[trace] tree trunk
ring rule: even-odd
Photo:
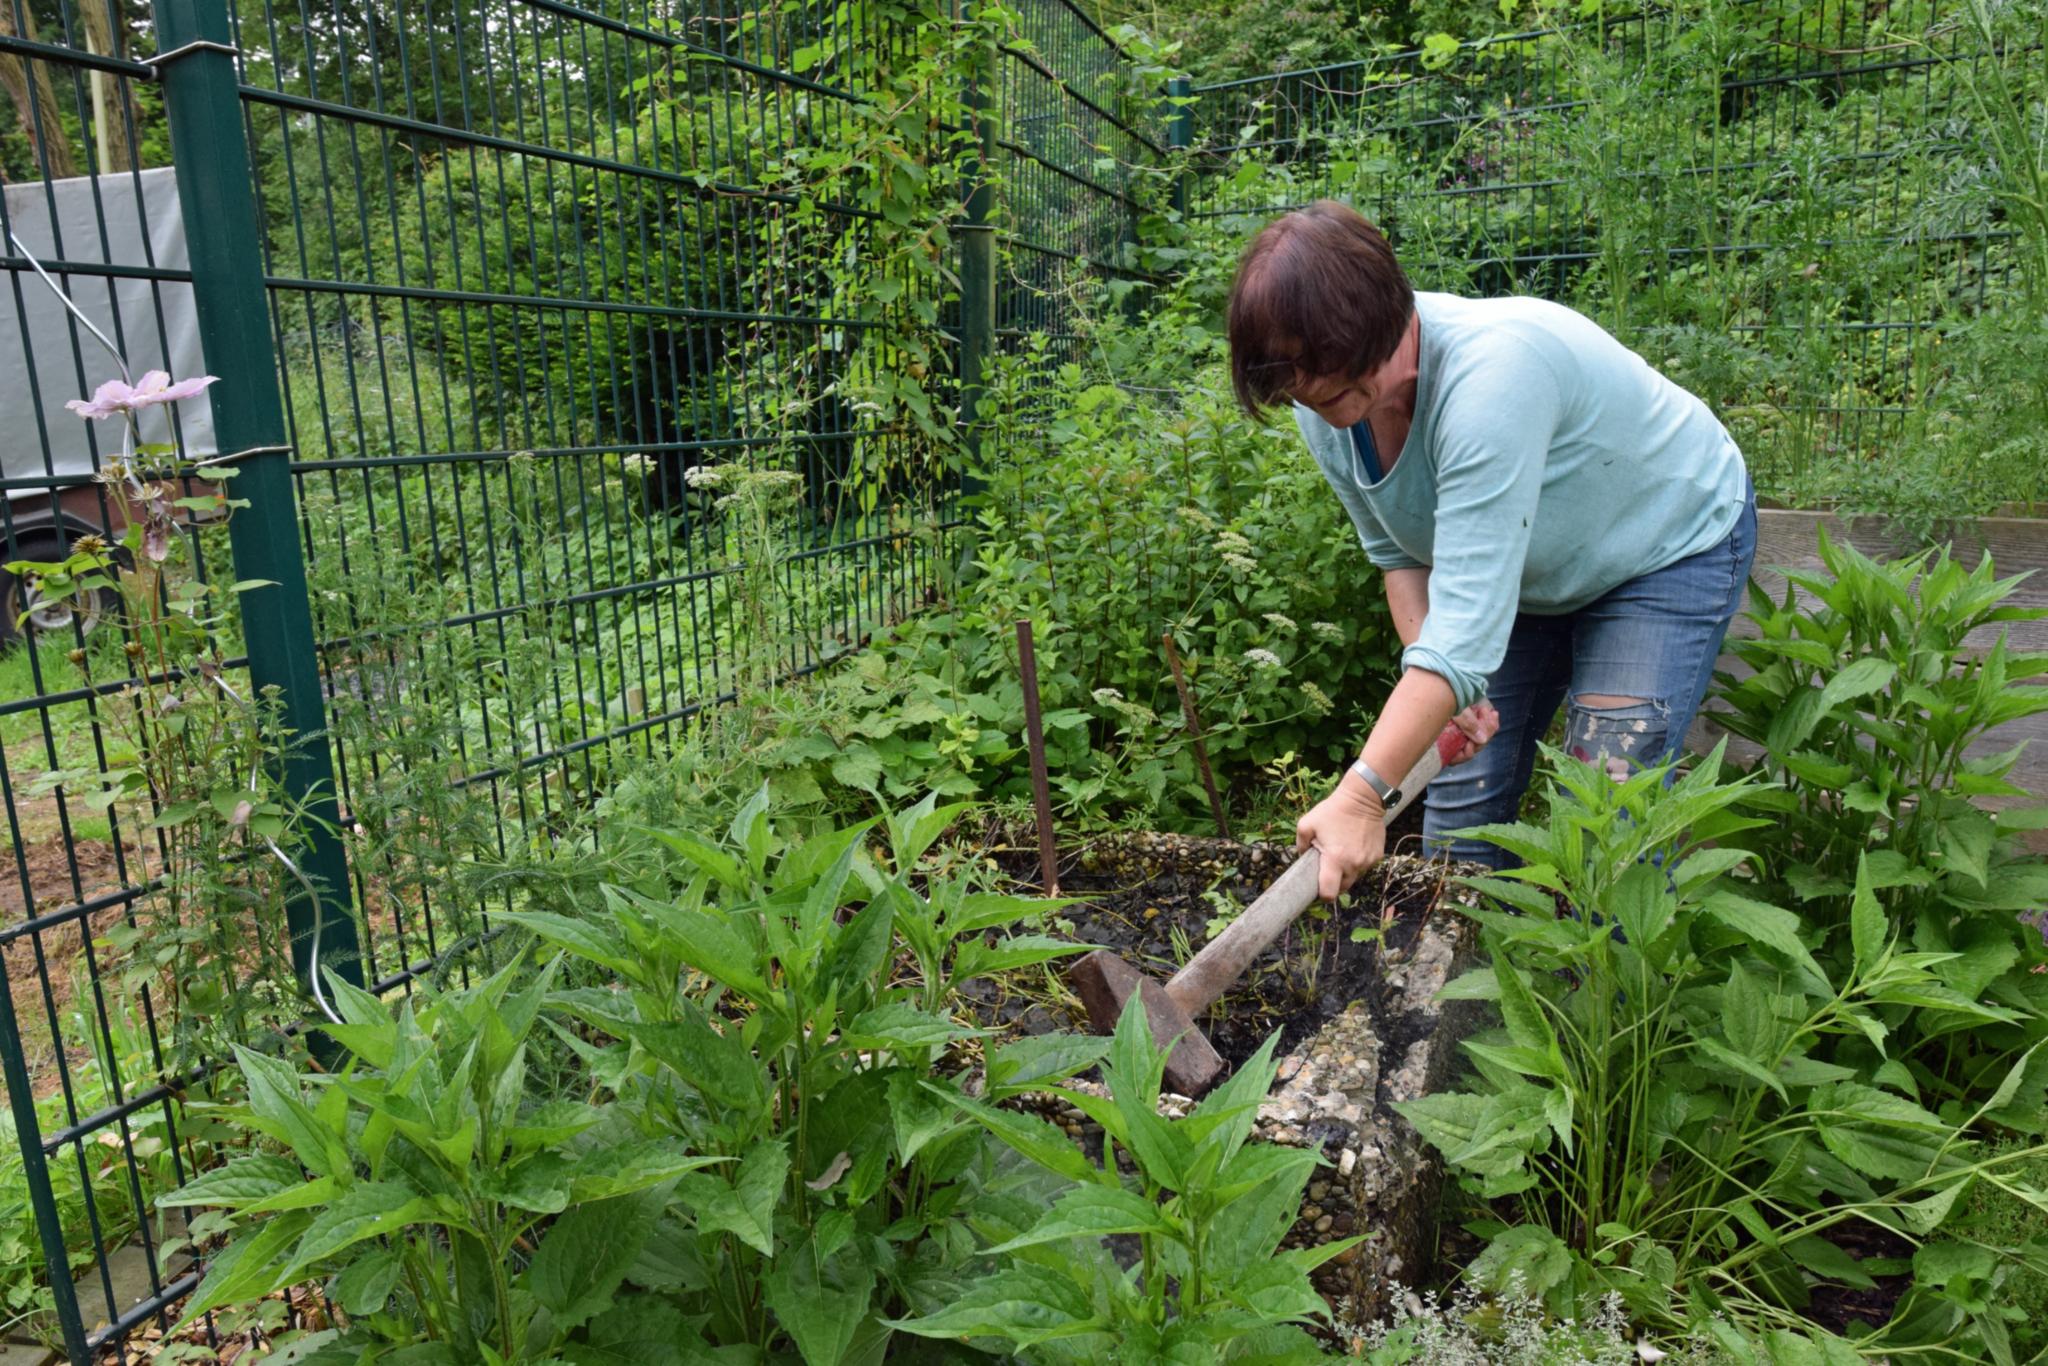
[[[100,150],[99,171],[104,174],[140,169],[132,161],[130,131],[137,118],[129,80],[110,73],[93,72],[90,76],[93,92],[94,119],[100,126],[97,143]],[[83,17],[88,47],[95,53],[124,57],[122,36],[114,27],[109,14],[109,0],[80,0],[78,8]]]
[[[21,126],[45,175],[53,180],[77,175],[77,163],[59,120],[56,95],[47,62],[31,61],[9,54],[0,54],[0,89],[5,91],[16,109]],[[15,0],[0,0],[0,36],[19,36],[33,41],[37,36],[33,17],[24,6],[17,12]]]

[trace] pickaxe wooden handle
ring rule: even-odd
[[[1312,847],[1293,862],[1271,886],[1165,984],[1166,994],[1190,1017],[1197,1017],[1242,976],[1249,966],[1317,899],[1320,871],[1320,852]],[[1453,752],[1465,737],[1454,728],[1448,728],[1401,781],[1396,802],[1384,813],[1387,823],[1416,799],[1443,766],[1445,750]]]
[[[1277,881],[1165,985],[1103,948],[1074,960],[1065,975],[1097,1031],[1113,1030],[1134,998],[1142,1005],[1155,1041],[1171,1048],[1162,1075],[1168,1089],[1191,1098],[1205,1094],[1229,1068],[1195,1021],[1317,896],[1321,857],[1313,848],[1284,871]],[[1401,798],[1385,813],[1390,819],[1412,801],[1441,768],[1445,754],[1456,752],[1464,737],[1449,728],[1401,783]]]

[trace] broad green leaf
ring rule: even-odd
[[[1757,1069],[1751,1075],[1760,1075],[1762,1061],[1774,1055],[1778,1028],[1765,992],[1752,976],[1737,963],[1731,969],[1722,993],[1722,1025],[1729,1049],[1755,1062]]]
[[[403,1185],[380,1182],[361,1182],[349,1188],[313,1220],[292,1253],[292,1275],[302,1274],[335,1254],[364,1240],[383,1236],[412,1223],[432,1219],[433,1205]]]
[[[728,1022],[723,1029],[715,1027],[702,1010],[693,1003],[686,1001],[675,1020],[631,1025],[631,1037],[679,1078],[718,1105],[749,1115],[759,1114],[767,1105],[767,1077],[765,1066],[742,1039],[739,1026]]]
[[[1433,999],[1439,1002],[1455,1000],[1497,1000],[1501,992],[1493,967],[1482,967],[1469,970],[1451,981],[1438,991]]]
[[[292,1263],[287,1252],[311,1223],[312,1215],[299,1211],[276,1216],[263,1222],[255,1231],[236,1238],[227,1248],[211,1259],[202,1282],[185,1306],[180,1325],[189,1323],[221,1305],[256,1301],[286,1283],[282,1278]]]
[[[1512,964],[1506,951],[1497,941],[1489,945],[1490,955],[1495,965],[1496,981],[1500,989],[1500,1007],[1504,1022],[1512,1039],[1523,1047],[1545,1052],[1557,1049],[1555,1032],[1550,1027],[1537,1000]]]
[[[338,1136],[320,1123],[303,1099],[299,1077],[289,1063],[235,1044],[234,1051],[250,1091],[248,1102],[256,1127],[287,1146],[300,1163],[318,1175],[335,1176],[347,1171],[350,1162]]]
[[[776,1141],[757,1143],[745,1154],[730,1183],[710,1175],[685,1176],[677,1192],[691,1207],[701,1232],[728,1231],[766,1257],[774,1252],[773,1226],[790,1168],[787,1144]]]
[[[602,1119],[602,1112],[592,1105],[568,1099],[552,1099],[520,1115],[512,1126],[508,1137],[514,1151],[521,1154],[562,1143],[593,1126]]]
[[[922,1011],[905,1002],[896,1002],[868,1010],[847,1023],[841,1041],[850,1048],[906,1051],[941,1046],[955,1039],[975,1036],[983,1031],[961,1025],[948,1015]]]
[[[957,948],[952,974],[954,980],[963,981],[1049,962],[1059,958],[1089,951],[1090,946],[1046,935],[1027,934],[1010,936],[990,944],[971,939]]]
[[[767,812],[770,796],[769,789],[765,781],[737,811],[728,832],[728,843],[744,852],[750,871],[758,877],[765,869],[769,844],[772,838]]]
[[[721,1154],[691,1154],[679,1139],[654,1139],[606,1146],[572,1159],[568,1172],[570,1200],[577,1203],[612,1199],[630,1195],[702,1168],[731,1161]]]
[[[947,928],[957,936],[993,929],[1006,929],[1040,922],[1046,915],[1076,902],[1076,898],[1028,897],[997,893],[971,892],[962,896],[947,918]]]
[[[632,1195],[580,1205],[553,1221],[523,1276],[524,1285],[554,1317],[556,1330],[573,1329],[610,1306],[626,1273],[639,1255],[666,1203],[666,1192],[647,1190]]]
[[[575,1366],[711,1366],[730,1357],[713,1353],[693,1320],[680,1306],[654,1294],[625,1296],[591,1320],[582,1340],[564,1347],[564,1357]]]
[[[548,943],[622,975],[636,976],[638,965],[625,944],[589,921],[542,911],[502,911],[494,913],[493,919],[515,924],[530,931]]]
[[[685,831],[670,832],[641,827],[642,832],[654,838],[682,856],[698,869],[729,890],[744,892],[750,889],[750,882],[744,869],[730,854],[691,832]]]
[[[962,1121],[955,1107],[921,1085],[921,1069],[906,1067],[889,1070],[888,1101],[899,1162],[907,1165],[926,1145]]]
[[[756,953],[723,916],[699,906],[677,906],[663,917],[663,923],[675,940],[675,950],[683,962],[716,982],[759,1002],[771,995],[758,967]]]
[[[1807,1236],[1788,1241],[1783,1245],[1785,1252],[1807,1270],[1822,1278],[1865,1289],[1876,1289],[1876,1283],[1862,1268],[1857,1259],[1835,1244],[1817,1236]]]
[[[308,1183],[304,1171],[297,1162],[279,1155],[255,1154],[236,1158],[225,1165],[200,1175],[177,1190],[157,1198],[159,1207],[202,1206],[238,1208]]]
[[[1876,656],[1863,656],[1835,673],[1822,689],[1821,706],[1824,711],[1843,702],[1864,697],[1888,687],[1896,676],[1896,665]]]
[[[1647,862],[1630,867],[1617,882],[1608,906],[1609,912],[1620,925],[1630,944],[1646,954],[1661,939],[1675,914],[1677,902],[1667,883],[1667,875],[1661,867]],[[1676,874],[1682,880],[1690,870],[1695,879],[1708,880],[1718,875],[1720,861],[1704,854],[1694,856]],[[1707,854],[1731,853],[1746,857],[1741,851],[1715,851]]]
[[[1109,1186],[1085,1185],[1065,1193],[1032,1229],[1020,1236],[986,1249],[984,1255],[996,1255],[1035,1245],[1076,1237],[1093,1238],[1117,1234],[1170,1234],[1174,1226],[1156,1204],[1133,1192]]]
[[[1808,978],[1807,986],[1818,994],[1832,995],[1825,975],[1798,936],[1802,921],[1794,913],[1730,892],[1719,892],[1709,896],[1704,905],[1706,912],[1735,931],[1783,955]]]
[[[929,793],[913,808],[890,819],[892,850],[898,870],[906,872],[913,867],[939,836],[971,807],[968,803],[953,804],[943,807],[935,807],[937,793]]]
[[[993,1100],[1028,1089],[1034,1084],[1061,1080],[1096,1064],[1106,1053],[1110,1042],[1103,1036],[1054,1032],[1022,1038],[994,1050],[987,1061],[987,1095]]]
[[[1867,857],[1859,857],[1857,875],[1851,903],[1850,919],[1854,959],[1859,972],[1867,973],[1874,969],[1889,940],[1889,922],[1872,888]]]
[[[1999,1263],[1998,1253],[1992,1248],[1970,1243],[1948,1242],[1932,1242],[1921,1245],[1913,1255],[1914,1280],[1923,1285],[1940,1287],[1961,1276],[1982,1280],[1988,1279]]]
[[[1990,860],[1998,835],[1990,817],[1973,810],[1948,816],[1941,828],[1941,848],[1946,868],[1967,876],[1980,888],[1986,887],[1990,874]]]
[[[1021,1263],[972,1283],[938,1312],[918,1318],[886,1321],[894,1328],[926,1337],[956,1339],[997,1336],[1025,1348],[1090,1331],[1101,1325],[1087,1283],[1047,1267]],[[1085,1268],[1075,1267],[1076,1275],[1085,1275]]]
[[[1516,1293],[1540,1299],[1565,1282],[1571,1271],[1571,1254],[1562,1241],[1549,1230],[1537,1225],[1520,1225],[1494,1237],[1466,1271],[1472,1281],[1494,1294]]]
[[[1074,1181],[1092,1182],[1104,1179],[1064,1130],[1046,1120],[940,1091],[950,1100],[1002,1142],[1037,1165]],[[926,1087],[936,1089],[936,1083],[926,1082]]]
[[[784,1330],[794,1339],[806,1366],[840,1366],[868,1315],[874,1275],[872,1268],[828,1265],[828,1270],[838,1270],[837,1277],[821,1273],[815,1251],[801,1246],[774,1260],[762,1281],[766,1301]]]
[[[344,1310],[354,1316],[365,1316],[382,1311],[404,1268],[397,1248],[379,1248],[361,1255],[344,1268],[336,1279],[335,1298]]]

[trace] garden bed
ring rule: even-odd
[[[1458,1042],[1475,1024],[1473,1003],[1436,1004],[1435,993],[1468,965],[1474,946],[1445,864],[1396,854],[1365,876],[1334,916],[1316,909],[1255,963],[1241,986],[1201,1017],[1207,1036],[1233,1065],[1250,1056],[1276,1029],[1281,1037],[1278,1079],[1253,1131],[1260,1140],[1320,1150],[1327,1166],[1316,1174],[1286,1246],[1314,1246],[1365,1232],[1368,1240],[1319,1269],[1314,1281],[1345,1323],[1366,1323],[1387,1312],[1392,1286],[1428,1275],[1442,1174],[1440,1162],[1392,1107],[1438,1089],[1458,1068]],[[1063,913],[1068,934],[1105,946],[1163,978],[1208,938],[1211,920],[1247,905],[1277,877],[1290,855],[1276,846],[1140,833],[1089,845],[1061,875],[1061,892],[1082,899]],[[983,1017],[1021,1032],[1089,1028],[1077,1002],[1058,994],[983,992]],[[1100,1154],[1100,1133],[1071,1104],[1036,1094],[1017,1101],[1061,1125],[1093,1154]],[[1167,1096],[1161,1110],[1177,1116],[1188,1108],[1184,1099]],[[1085,1079],[1076,1089],[1101,1091]]]

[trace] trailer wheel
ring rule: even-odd
[[[29,630],[53,640],[74,640],[75,632],[89,636],[105,619],[119,612],[119,592],[110,587],[95,592],[82,604],[73,599],[49,600],[39,597],[35,580],[0,567],[0,649],[12,648]],[[2,563],[17,560],[51,562],[64,559],[70,552],[68,543],[61,535],[46,531],[26,534],[18,538],[16,554],[7,555]]]

